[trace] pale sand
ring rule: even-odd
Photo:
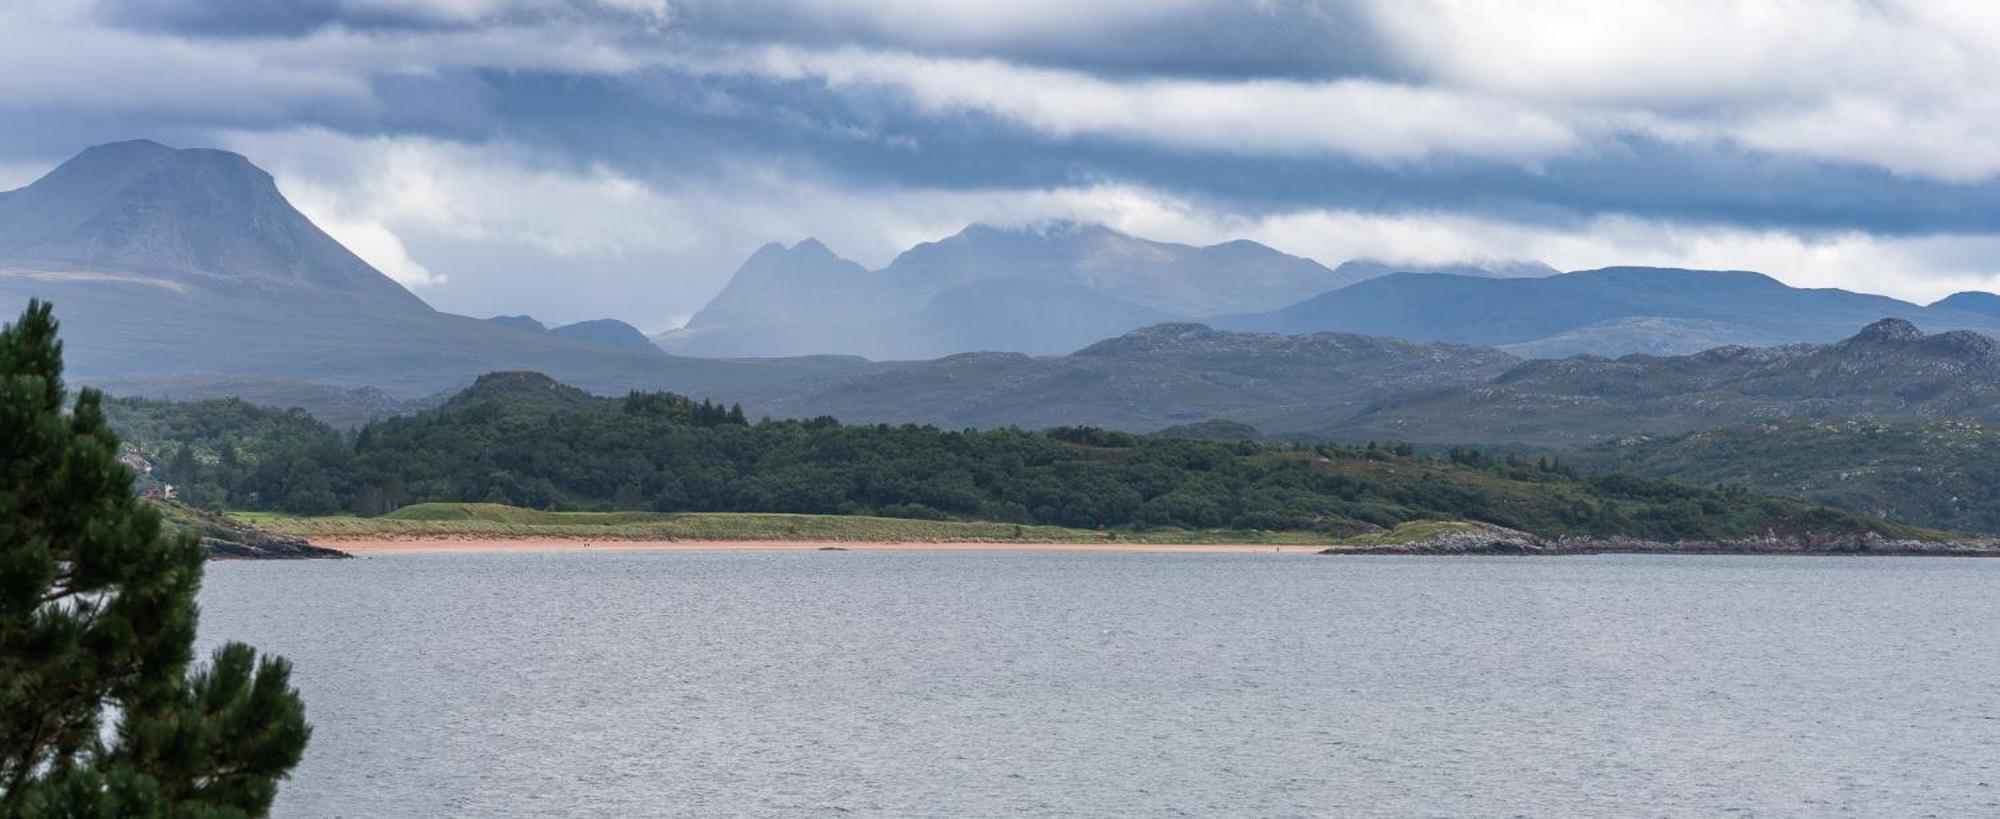
[[[1163,544],[1118,542],[1062,543],[968,542],[791,541],[758,540],[746,541],[713,541],[589,540],[569,538],[494,538],[442,537],[397,539],[313,540],[314,545],[336,549],[356,555],[450,552],[603,551],[811,551],[829,547],[854,551],[950,551],[1189,553],[1317,553],[1324,546],[1253,544]]]

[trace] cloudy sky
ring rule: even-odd
[[[527,312],[555,322],[611,315],[655,331],[685,319],[757,245],[814,236],[868,266],[975,221],[1096,220],[1145,237],[1202,243],[1244,236],[1330,264],[1360,255],[1410,263],[1535,257],[1567,270],[1621,263],[1757,269],[1802,286],[1838,286],[1924,300],[2000,280],[2000,18],[1983,2],[1415,0],[987,0],[13,0],[0,4],[0,188],[19,186],[87,144],[137,137],[237,150],[273,172],[289,197],[335,236],[441,309],[480,315]]]

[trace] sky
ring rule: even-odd
[[[2000,282],[2000,17],[1982,2],[1452,0],[1008,0],[10,0],[0,4],[0,189],[21,186],[87,145],[132,138],[239,151],[272,173],[294,204],[349,247],[440,309],[476,315],[529,313],[552,323],[613,316],[654,332],[686,320],[760,244],[815,237],[868,267],[975,222],[1025,226],[1058,219],[1096,221],[1147,238],[1203,244],[1245,237],[1331,265],[1360,256],[1407,264],[1537,258],[1564,270],[1632,264],[1759,270],[1798,286],[1841,287],[1923,301]]]

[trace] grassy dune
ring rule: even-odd
[[[480,503],[429,503],[410,506],[373,518],[347,516],[304,517],[272,513],[238,512],[236,516],[268,531],[322,540],[471,537],[504,538],[588,538],[610,540],[808,541],[1085,543],[1111,540],[1134,543],[1315,545],[1334,542],[1331,537],[1311,532],[1273,532],[1233,530],[1114,532],[989,522],[935,521],[880,517],[745,513],[551,512]]]

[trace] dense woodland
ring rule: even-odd
[[[1753,535],[1772,530],[1849,533],[1886,527],[1878,520],[1794,502],[1624,475],[1583,476],[1551,459],[1500,458],[1465,449],[1430,457],[1406,445],[1294,446],[1134,435],[1097,429],[951,431],[922,426],[844,425],[832,419],[748,421],[740,410],[663,393],[597,398],[531,372],[489,375],[439,409],[375,422],[348,437],[300,412],[260,408],[237,401],[185,403],[114,400],[108,414],[193,504],[311,514],[345,512],[369,515],[424,501],[493,502],[541,509],[782,512],[980,519],[1083,527],[1309,529],[1344,535],[1419,519],[1473,519],[1545,534],[1628,534],[1670,539]]]

